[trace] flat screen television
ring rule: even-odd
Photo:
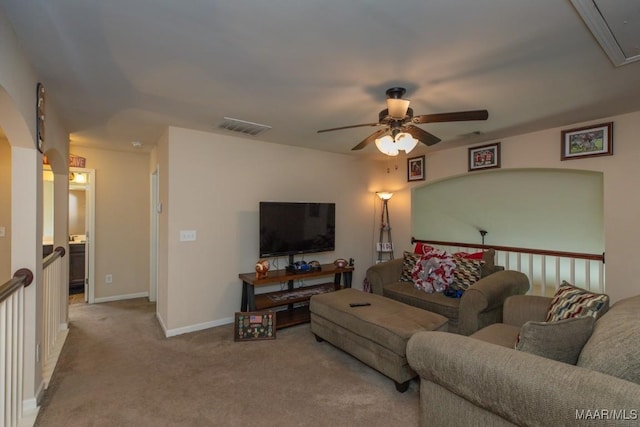
[[[293,260],[293,255],[299,254],[335,251],[335,203],[291,202],[259,202],[259,257],[266,257],[289,256],[289,260]]]

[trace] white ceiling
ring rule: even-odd
[[[140,141],[149,150],[168,125],[229,134],[217,127],[225,116],[273,126],[253,139],[363,156],[377,153],[373,145],[355,153],[349,150],[376,129],[368,127],[318,134],[319,129],[377,121],[379,111],[385,108],[385,89],[403,85],[416,115],[487,108],[490,118],[485,122],[434,123],[420,126],[444,140],[431,148],[420,146],[421,152],[493,140],[515,134],[640,110],[640,62],[614,67],[569,0],[407,0],[387,1],[363,0],[179,0],[0,0],[0,7],[8,17],[47,90],[49,103],[55,104],[74,144],[130,149],[132,141]],[[626,10],[610,16],[639,23],[640,11],[637,1],[597,0],[611,12]],[[626,46],[638,41],[637,32],[626,36]]]

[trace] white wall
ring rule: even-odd
[[[639,232],[637,220],[640,216],[640,194],[633,189],[639,175],[637,164],[640,157],[640,112],[628,114],[522,135],[502,139],[502,169],[569,169],[602,172],[604,177],[604,241],[606,257],[605,276],[607,291],[613,301],[640,293],[640,266],[631,256],[636,250]],[[395,186],[400,195],[405,196],[413,187],[467,174],[467,147],[457,147],[427,154],[427,177],[426,182],[406,184],[406,165],[393,174],[386,174],[381,164],[376,170],[376,175],[371,179],[379,185]],[[613,156],[603,156],[565,161],[560,161],[560,130],[609,121],[614,121]],[[396,199],[394,195],[394,215],[403,224],[411,224],[410,197]],[[406,248],[411,249],[410,240],[413,231],[408,227],[394,229],[399,242],[406,242]],[[429,236],[414,236],[418,238],[429,238]],[[472,173],[479,175],[489,171]]]
[[[427,236],[432,240],[443,240],[457,242],[482,243],[481,229],[488,232],[485,238],[485,244],[600,254],[604,251],[603,207],[603,173],[597,172],[552,169],[539,170],[525,169],[494,169],[480,174],[468,174],[414,188],[412,194],[412,231],[415,236]]]
[[[231,321],[235,312],[240,310],[241,284],[237,274],[253,271],[258,255],[258,202],[264,200],[336,202],[336,252],[306,255],[306,260],[317,259],[322,262],[330,262],[339,257],[356,259],[353,287],[361,287],[370,254],[371,230],[372,225],[371,198],[367,183],[368,163],[357,156],[340,155],[228,136],[224,136],[170,127],[168,141],[168,157],[159,156],[161,171],[161,185],[169,188],[160,190],[163,199],[166,230],[161,225],[161,234],[166,233],[167,249],[166,295],[159,291],[158,299],[161,306],[167,301],[167,313],[160,312],[165,328],[173,334],[193,325],[204,327]],[[194,230],[198,233],[196,242],[182,242],[178,240],[180,230]],[[287,261],[282,258],[279,265],[283,268]]]

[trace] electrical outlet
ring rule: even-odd
[[[195,241],[196,239],[196,231],[194,230],[181,230],[180,233],[180,241]]]
[[[106,284],[110,284],[114,281],[113,280],[112,274],[106,274],[105,277],[105,282]]]

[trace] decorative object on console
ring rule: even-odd
[[[561,132],[561,161],[579,158],[608,155],[613,155],[613,122],[609,122],[590,126],[567,130]]]
[[[500,168],[500,142],[479,146],[468,148],[468,171],[496,168]]]
[[[407,182],[425,180],[426,175],[425,170],[425,155],[417,157],[409,158],[407,160]]]
[[[333,263],[336,267],[341,268],[347,267],[349,264],[347,260],[342,258],[337,258]]]
[[[268,260],[264,259],[260,259],[256,264],[255,268],[256,272],[256,278],[263,278],[268,276],[268,272],[270,268],[270,264]]]

